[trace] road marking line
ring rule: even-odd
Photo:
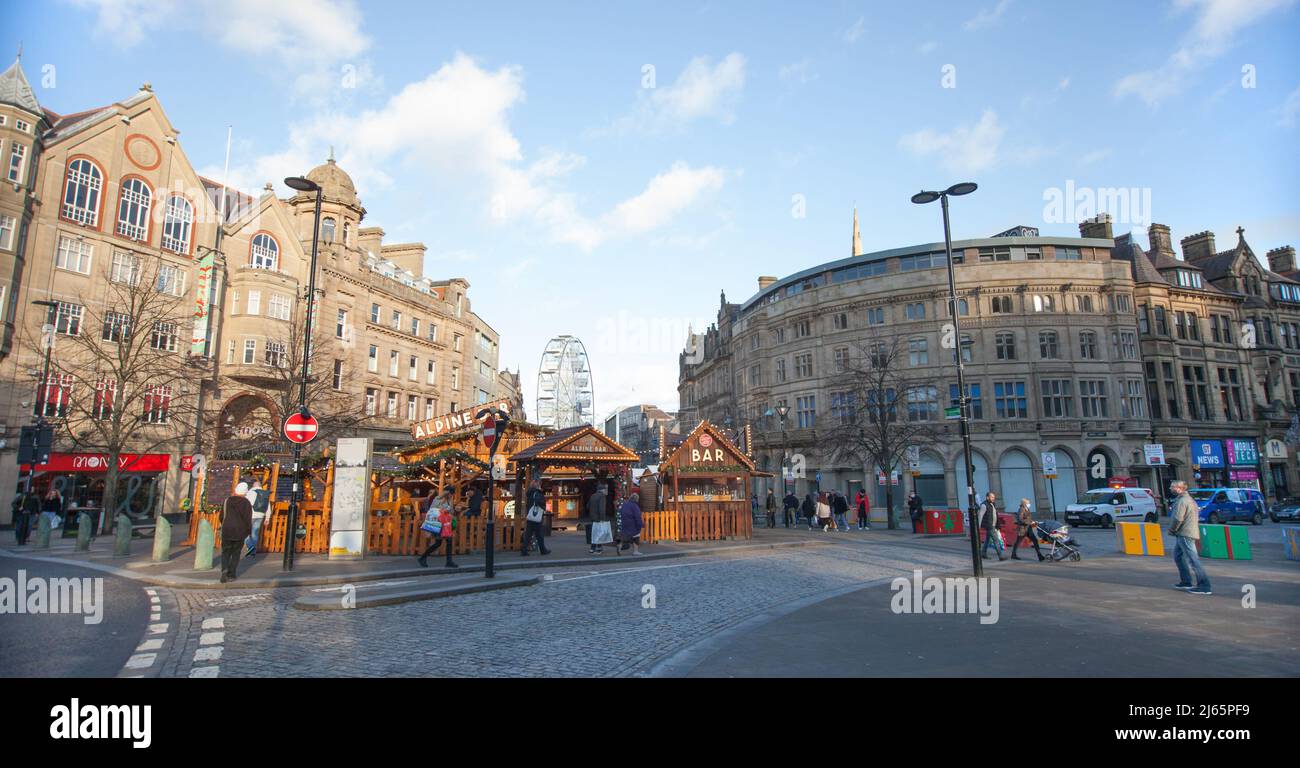
[[[399,581],[364,582],[354,585],[347,585],[332,587],[317,588],[312,590],[314,592],[330,592],[345,591],[349,589],[358,590],[366,588],[385,586],[393,586],[413,583],[412,579]]]
[[[150,599],[151,604],[156,605],[160,604],[160,598],[156,596],[151,596]]]
[[[217,617],[219,618],[211,618],[203,620],[201,628],[205,630],[214,629],[224,629],[224,618]]]
[[[220,646],[213,646],[211,647],[202,647],[196,650],[193,660],[194,662],[209,661],[220,661],[224,649]]]
[[[162,634],[168,631],[168,623],[159,623],[157,624],[153,624],[149,626],[149,634]]]
[[[691,563],[671,565],[655,566],[648,566],[636,568],[628,568],[604,571],[583,576],[578,576],[554,580],[546,583],[556,584],[576,580],[580,580],[615,575],[622,575],[639,572],[664,569],[694,567],[698,566],[720,564],[720,563],[699,562],[701,563]]]
[[[150,621],[156,622],[161,620],[161,613],[152,613],[150,616]]]
[[[208,666],[204,667],[198,667],[190,669],[189,678],[216,678],[219,674],[219,666]]]
[[[131,656],[126,663],[125,667],[131,669],[143,669],[152,666],[156,659],[157,654],[153,653],[147,653],[145,654],[139,654]]]
[[[152,597],[153,596],[157,594],[156,590],[152,589],[146,589],[146,594]]]
[[[137,648],[137,652],[151,651],[160,649],[164,642],[160,639],[150,639],[142,642]]]
[[[200,645],[218,645],[224,643],[224,632],[204,632],[200,638]]]

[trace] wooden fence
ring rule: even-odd
[[[678,509],[643,513],[644,523],[641,539],[645,544],[663,541],[707,541],[731,538],[752,538],[753,524],[751,512],[746,502],[681,502]]]

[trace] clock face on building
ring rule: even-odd
[[[146,136],[139,134],[133,134],[127,137],[124,146],[126,156],[133,164],[142,170],[155,170],[161,163],[161,152],[155,143]]]

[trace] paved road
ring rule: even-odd
[[[575,569],[546,571],[554,580],[532,587],[385,607],[324,613],[297,611],[290,606],[302,588],[232,592],[193,591],[179,593],[180,633],[160,674],[171,676],[193,675],[197,667],[217,676],[626,676],[642,674],[662,657],[747,619],[801,600],[814,599],[919,568],[945,570],[959,568],[965,562],[960,546],[936,546],[903,539],[890,543],[849,534],[824,536],[829,545],[630,565],[621,562],[616,570]],[[219,620],[221,628],[219,659],[209,645],[205,651],[203,623]]]
[[[98,571],[76,566],[17,557],[0,557],[0,578],[16,580],[21,569],[28,579],[83,578],[102,579],[103,591],[102,620],[99,624],[86,624],[84,614],[7,614],[0,616],[0,677],[112,677],[118,674],[141,640],[150,616],[149,599],[138,583]]]

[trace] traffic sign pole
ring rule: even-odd
[[[495,528],[495,477],[493,470],[497,448],[501,442],[498,436],[504,433],[509,418],[504,412],[497,409],[487,408],[478,412],[476,418],[483,420],[483,441],[489,449],[488,474],[489,489],[486,525],[485,578],[494,578]]]

